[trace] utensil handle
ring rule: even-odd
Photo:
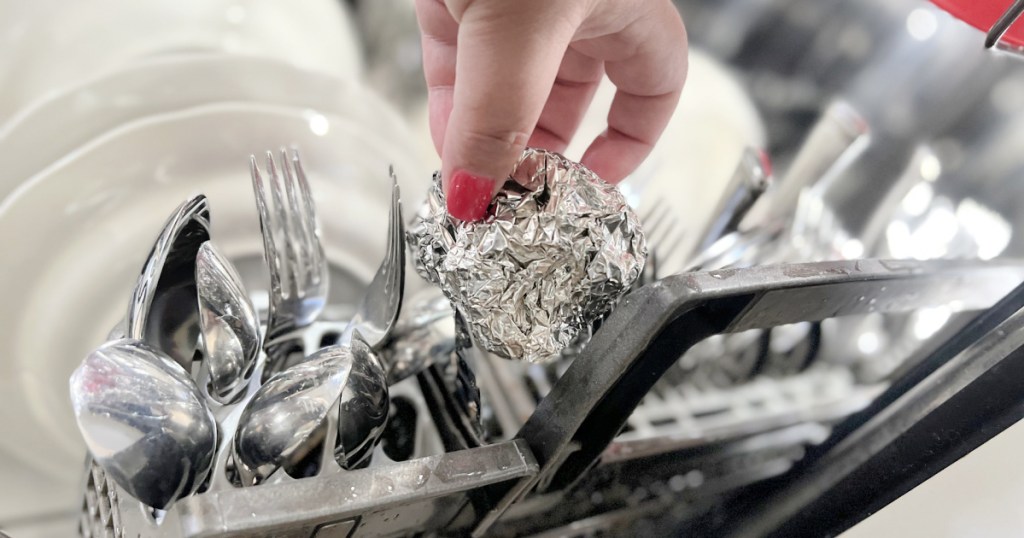
[[[905,170],[899,177],[888,189],[884,196],[875,208],[871,217],[860,234],[860,240],[864,246],[866,255],[886,255],[879,252],[880,244],[884,237],[885,229],[889,225],[907,194],[916,186],[924,181],[934,181],[942,169],[938,157],[930,147],[924,144],[919,144],[915,150]]]
[[[778,221],[788,221],[793,217],[802,192],[808,189],[819,188],[846,168],[866,147],[869,140],[869,127],[862,115],[845,101],[835,101],[826,108],[822,116],[813,127],[784,175],[763,198],[759,206],[764,206],[761,215],[751,224],[762,225]]]
[[[766,151],[746,147],[718,205],[712,214],[713,216],[701,234],[691,253],[690,260],[694,259],[722,237],[736,230],[750,209],[768,188],[771,181],[771,163]]]

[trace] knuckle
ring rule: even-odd
[[[499,129],[495,130],[479,129],[470,129],[461,133],[467,145],[476,151],[486,155],[503,155],[513,151],[519,150],[525,146],[531,134],[525,130],[515,129]]]

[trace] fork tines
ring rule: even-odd
[[[327,272],[326,260],[320,238],[311,191],[297,151],[281,148],[279,168],[271,151],[266,152],[265,167],[261,174],[255,155],[250,157],[250,168],[259,215],[266,259],[270,273],[270,313],[268,325],[268,341],[307,325],[318,316],[326,300]]]

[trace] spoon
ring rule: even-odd
[[[186,372],[168,356],[146,342],[128,338],[106,343],[91,353],[73,373],[70,382],[71,400],[79,428],[92,456],[111,478],[142,503],[157,509],[165,509],[180,498],[194,493],[205,479],[213,463],[217,439],[217,425],[200,392]]]
[[[349,344],[323,348],[305,360],[273,376],[257,391],[240,416],[233,444],[234,457],[243,485],[254,485],[262,482],[282,467],[293,468],[327,441],[336,442],[333,456],[343,468],[354,468],[366,460],[383,431],[388,413],[388,395],[384,371],[379,359],[360,337],[352,338]],[[331,432],[332,412],[337,414],[336,435]]]
[[[127,337],[148,342],[166,354],[188,371],[198,346],[199,328],[199,310],[196,298],[195,267],[199,246],[210,238],[208,202],[205,196],[198,195],[182,203],[166,222],[148,257],[133,293],[126,322]]]
[[[214,246],[212,242],[208,241],[200,245],[195,263],[195,278],[197,289],[199,317],[206,373],[211,397],[222,403],[229,403],[246,388],[245,380],[251,372],[261,347],[261,338],[259,320],[256,311],[244,289],[240,277],[234,267]]]
[[[379,357],[369,346],[359,332],[350,343],[351,357],[355,366],[342,393],[338,407],[336,439],[334,458],[343,469],[353,469],[362,466],[369,458],[384,431],[389,413],[390,404],[386,373]]]
[[[409,377],[414,376],[440,360],[446,360],[455,352],[456,336],[453,308],[447,298],[434,288],[419,293],[410,299],[406,305],[407,315],[396,326],[394,331],[379,352],[387,371],[388,384],[393,385]]]

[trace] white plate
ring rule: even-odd
[[[335,0],[308,0],[301,2],[282,2],[278,0],[181,0],[173,2],[138,2],[134,0],[95,0],[88,2],[65,0],[33,0],[29,2],[0,2],[0,34],[7,39],[5,53],[17,46],[20,52],[15,55],[0,54],[0,118],[6,117],[39,96],[68,86],[97,73],[161,55],[185,52],[216,52],[266,57],[344,77],[356,77],[361,71],[361,49],[354,26],[342,3]]]
[[[426,184],[429,178],[415,177],[416,164],[403,160],[408,140],[379,138],[365,132],[364,126],[325,114],[326,132],[318,122],[315,133],[302,109],[245,104],[219,104],[143,119],[106,133],[18,188],[0,206],[0,297],[4,297],[4,308],[0,310],[0,339],[5,345],[5,358],[0,363],[0,448],[76,488],[83,450],[71,412],[66,380],[73,369],[125,312],[129,294],[149,250],[168,214],[189,195],[202,192],[210,198],[213,238],[231,258],[259,256],[261,246],[248,169],[247,155],[284,144],[299,146],[313,189],[327,254],[331,261],[367,282],[383,254],[389,193],[386,168],[391,161],[404,185]]]
[[[677,109],[650,156],[621,186],[642,214],[656,200],[666,200],[674,209],[677,229],[697,231],[708,220],[745,147],[765,148],[766,138],[762,121],[754,104],[732,72],[721,62],[698,50],[691,49],[687,81]],[[580,158],[593,139],[606,128],[606,115],[614,95],[615,87],[605,78],[598,90],[591,106],[566,154],[571,158]],[[683,241],[680,250],[685,252],[697,238],[693,232]]]
[[[317,113],[331,113],[348,118],[382,136],[405,138],[408,129],[396,112],[373,92],[354,82],[333,76],[298,68],[276,60],[218,54],[214,55],[194,55],[156,59],[144,64],[104,73],[32,103],[0,128],[0,201],[14,187],[90,139],[128,121],[155,114],[221,101],[252,102],[310,108],[310,121],[318,122]],[[430,173],[425,166],[421,173]]]

